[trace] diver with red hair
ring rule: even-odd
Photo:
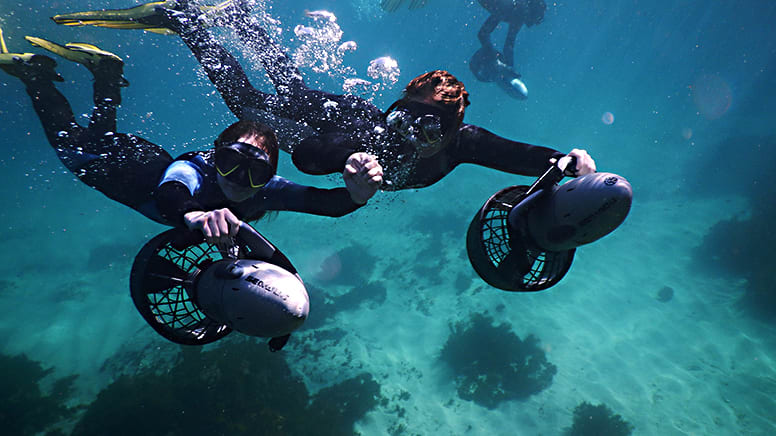
[[[341,173],[355,153],[365,153],[376,158],[383,170],[382,190],[397,190],[426,187],[440,180],[460,164],[471,163],[518,175],[539,176],[552,163],[567,155],[552,148],[506,139],[483,128],[464,122],[465,109],[469,104],[469,95],[463,83],[448,71],[434,70],[416,77],[405,88],[401,97],[384,112],[368,101],[353,95],[339,95],[309,88],[295,65],[241,1],[227,1],[213,7],[218,14],[210,14],[207,9],[178,0],[175,5],[152,3],[125,10],[96,11],[59,15],[53,19],[60,24],[145,29],[178,34],[191,50],[234,114],[241,119],[258,117],[281,133],[288,128],[297,129],[290,135],[284,135],[297,143],[282,143],[281,148],[292,153],[293,163],[303,172],[319,175]],[[207,28],[214,25],[231,27],[248,48],[257,54],[277,93],[269,94],[254,88],[237,60],[222,47]],[[568,153],[576,162],[575,167],[566,169],[568,175],[577,176],[595,172],[595,163],[585,150],[575,149]]]

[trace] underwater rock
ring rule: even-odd
[[[776,320],[776,288],[772,280],[774,265],[771,251],[776,244],[776,234],[773,230],[773,224],[776,220],[776,202],[771,200],[753,204],[750,216],[746,219],[734,218],[720,221],[710,228],[700,245],[696,248],[693,256],[694,266],[703,273],[718,276],[733,278],[743,278],[747,280],[745,293],[740,300],[742,307],[754,316],[770,322]]]
[[[316,329],[324,326],[337,312],[332,302],[328,300],[326,292],[322,289],[312,284],[308,283],[306,285],[310,301],[310,312],[304,324],[300,327],[300,331]]]
[[[355,287],[348,292],[338,297],[332,297],[334,306],[341,310],[351,310],[359,308],[363,303],[372,302],[378,305],[384,303],[387,297],[387,289],[381,282],[370,282],[359,286]]]
[[[594,406],[587,402],[582,402],[574,409],[573,426],[565,433],[569,436],[629,436],[635,427],[623,419],[620,415],[613,413],[605,404],[601,404]]]
[[[170,369],[158,373],[149,369],[132,376],[121,376],[100,393],[76,425],[73,435],[171,435],[197,434],[220,435],[309,435],[312,428],[319,435],[353,434],[353,424],[378,404],[381,397],[379,385],[370,374],[364,373],[310,395],[301,377],[293,373],[281,353],[270,353],[265,345],[247,338],[237,340],[225,339],[220,346],[206,351],[196,347],[183,347],[179,361]]]
[[[297,423],[295,434],[302,435],[330,435],[334,436],[355,434],[353,424],[362,418],[377,405],[380,398],[380,387],[370,374],[364,373],[334,386],[322,389],[314,397],[311,404],[306,409],[306,419]]]
[[[14,290],[18,289],[18,288],[17,284],[13,281],[2,279],[0,279],[0,296],[11,294]]]
[[[525,399],[550,386],[557,371],[557,367],[549,362],[536,337],[531,335],[522,340],[512,332],[510,326],[505,323],[495,326],[491,317],[475,313],[467,323],[460,322],[451,327],[451,333],[441,352],[440,359],[452,370],[459,397],[476,403],[490,409],[497,407],[501,402],[516,399]]]
[[[467,269],[463,271],[459,271],[454,282],[454,287],[456,291],[456,295],[461,295],[468,290],[472,282],[475,277],[472,269]]]
[[[772,203],[776,191],[771,180],[773,169],[776,165],[776,154],[769,151],[776,149],[776,135],[753,136],[747,135],[727,137],[708,147],[694,147],[695,155],[689,159],[683,172],[686,176],[684,187],[689,195],[715,198],[726,195],[742,195],[751,199],[754,205],[770,198]],[[725,156],[725,177],[708,177],[708,168],[718,167],[718,156]],[[730,183],[733,179],[737,183]]]
[[[673,298],[674,294],[674,290],[672,287],[668,286],[663,286],[658,292],[656,298],[658,301],[663,302],[667,302],[671,300]]]
[[[322,283],[357,287],[362,286],[369,281],[376,264],[377,258],[368,252],[365,246],[358,244],[352,244],[331,255],[323,261],[320,269],[315,278]]]
[[[460,238],[461,232],[465,233],[470,217],[462,211],[451,212],[447,211],[442,212],[434,209],[425,210],[413,215],[411,226],[415,231],[433,238],[441,238],[446,236],[457,239]]]
[[[324,326],[335,316],[342,311],[355,310],[368,305],[372,307],[378,306],[384,303],[387,297],[387,289],[384,284],[377,282],[371,282],[351,288],[348,292],[337,296],[327,294],[324,290],[313,285],[307,285],[311,309],[310,314],[300,330],[310,330],[319,328]]]
[[[74,411],[65,404],[70,395],[72,384],[77,376],[71,376],[55,380],[51,393],[45,396],[41,391],[39,385],[40,380],[52,372],[51,368],[44,370],[39,362],[28,359],[25,355],[11,356],[0,354],[0,428],[3,434],[12,435],[33,435],[48,429],[53,425],[71,416]]]

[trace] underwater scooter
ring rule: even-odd
[[[160,335],[173,342],[186,345],[201,345],[213,342],[235,330],[248,335],[273,338],[269,341],[270,350],[277,351],[285,345],[292,331],[302,325],[309,313],[309,298],[304,285],[296,270],[285,255],[247,223],[241,223],[233,245],[224,251],[206,242],[201,232],[177,228],[166,231],[149,240],[136,257],[131,271],[130,288],[133,302],[142,316]]]
[[[530,186],[516,185],[502,189],[489,198],[475,215],[467,231],[467,254],[477,274],[490,285],[503,290],[521,292],[541,291],[558,283],[569,270],[577,247],[597,240],[616,229],[626,218],[632,204],[632,187],[623,177],[610,173],[594,173],[581,176],[559,186],[567,166],[574,168],[576,163],[572,157],[553,165]]]

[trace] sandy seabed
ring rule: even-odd
[[[329,259],[353,243],[375,258],[374,265],[363,265],[373,280],[387,287],[384,303],[365,302],[358,309],[339,312],[325,324],[348,332],[341,340],[321,345],[318,359],[308,359],[295,344],[310,340],[310,329],[295,336],[283,352],[312,392],[365,371],[375,376],[387,401],[369,413],[355,426],[362,434],[519,435],[557,435],[571,425],[573,409],[581,402],[603,403],[635,426],[634,435],[767,435],[776,432],[772,411],[776,409],[776,373],[774,328],[749,319],[735,304],[745,289],[745,281],[708,276],[692,266],[692,253],[710,226],[745,209],[743,199],[691,200],[682,198],[636,201],[625,225],[601,241],[579,249],[570,272],[558,286],[535,294],[504,293],[487,285],[475,275],[465,255],[464,236],[468,221],[478,205],[460,207],[439,188],[424,191],[382,195],[365,209],[339,220],[286,213],[255,226],[287,253],[308,283],[332,296],[347,291],[330,280],[349,271],[326,271]],[[26,355],[56,369],[52,377],[79,374],[75,387],[79,402],[90,402],[113,378],[123,358],[150,347],[168,353],[176,347],[155,336],[136,312],[128,295],[128,277],[132,259],[143,242],[164,228],[146,222],[132,212],[110,204],[98,212],[111,217],[90,223],[88,235],[79,216],[65,216],[60,224],[21,238],[30,249],[5,262],[6,290],[1,299],[10,309],[0,321],[3,353]],[[492,410],[458,397],[451,372],[438,357],[454,324],[476,313],[488,314],[497,323],[508,322],[517,336],[537,335],[548,358],[558,369],[550,387],[522,401],[505,401]],[[89,267],[88,257],[102,253],[112,253],[108,267]],[[676,290],[669,302],[658,301],[657,292],[666,285]],[[122,220],[128,222],[122,232],[113,227]]]

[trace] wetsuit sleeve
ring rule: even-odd
[[[196,210],[204,210],[201,204],[194,197],[202,182],[202,176],[194,166],[186,161],[175,161],[168,168],[154,194],[157,208],[163,218],[176,226],[183,226],[185,213]]]
[[[459,143],[454,152],[456,163],[471,163],[514,174],[529,176],[540,176],[550,165],[549,159],[563,157],[565,154],[553,149],[510,140],[499,136],[485,129],[472,125],[464,125],[460,130]]]
[[[298,184],[276,176],[265,188],[262,203],[263,208],[267,210],[280,210],[300,212],[331,217],[339,217],[352,212],[362,206],[352,201],[349,193],[346,188],[323,189]]]
[[[303,172],[315,175],[322,175],[326,174],[339,173],[343,171],[347,160],[350,155],[359,151],[360,144],[355,141],[348,139],[345,135],[336,133],[331,134],[315,135],[302,141],[294,147],[292,155],[292,160],[296,167]]]

